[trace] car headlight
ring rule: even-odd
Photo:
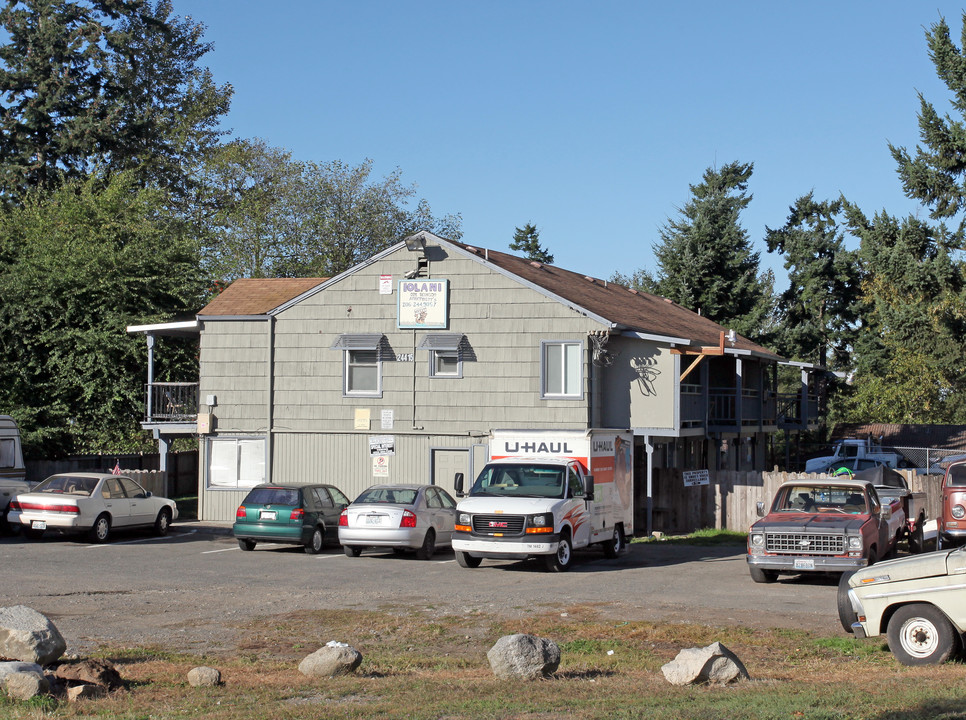
[[[847,539],[848,550],[862,550],[863,546],[862,536],[849,536]]]
[[[750,537],[750,542],[753,547],[760,547],[764,546],[765,541],[765,537],[763,533],[753,533]]]
[[[457,524],[462,525],[468,526],[472,524],[472,517],[470,513],[464,513],[458,513],[458,519]]]
[[[963,519],[966,514],[966,508],[962,505],[958,504],[952,507],[951,512],[952,516],[957,519]]]
[[[553,516],[550,512],[528,516],[528,525],[531,527],[553,527]]]

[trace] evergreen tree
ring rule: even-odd
[[[741,212],[753,199],[745,192],[754,165],[734,162],[719,169],[708,168],[701,183],[690,186],[692,197],[680,212],[680,218],[668,222],[660,231],[661,242],[653,246],[658,266],[655,284],[657,293],[744,335],[762,341],[770,330],[773,278],[767,273],[759,276],[759,253],[753,251],[747,234],[739,222]]]
[[[846,249],[838,221],[842,208],[842,200],[819,202],[810,193],[799,198],[791,208],[785,225],[779,229],[766,228],[766,243],[770,252],[779,252],[785,256],[784,267],[788,270],[789,286],[778,299],[778,327],[775,340],[776,348],[783,356],[836,369],[849,367],[851,344],[858,318],[860,268],[857,253]]]
[[[513,239],[509,246],[510,249],[519,252],[523,252],[526,258],[546,264],[552,264],[555,257],[545,249],[541,247],[539,240],[539,232],[536,226],[528,222],[523,228],[515,228]]]

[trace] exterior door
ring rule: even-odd
[[[470,477],[469,456],[469,449],[433,449],[431,461],[432,469],[432,484],[442,488],[454,495],[454,477],[457,472],[464,473],[464,487],[469,488],[475,478]]]
[[[110,513],[112,517],[112,525],[120,528],[131,524],[131,501],[127,496],[118,478],[112,477],[104,480],[102,484],[102,495],[105,507]]]

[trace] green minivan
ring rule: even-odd
[[[340,513],[350,502],[337,487],[325,484],[285,485],[271,483],[254,486],[236,511],[233,533],[241,549],[247,551],[253,550],[258,542],[264,542],[303,545],[306,553],[318,554],[326,543],[338,544],[338,525]]]

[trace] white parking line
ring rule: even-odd
[[[134,544],[159,541],[164,541],[173,539],[173,536],[164,536],[162,537],[145,538],[143,539],[126,541],[103,543],[105,544],[91,544],[82,546],[87,549],[103,548],[120,545]]]
[[[199,554],[209,554],[225,552],[230,551],[241,551],[241,547],[236,546],[222,549],[207,551],[203,551]],[[280,543],[258,543],[258,547],[280,547],[283,545]]]
[[[336,558],[343,558],[347,557],[343,555],[337,555],[331,554],[333,555],[318,555],[314,558],[317,560],[322,560]]]

